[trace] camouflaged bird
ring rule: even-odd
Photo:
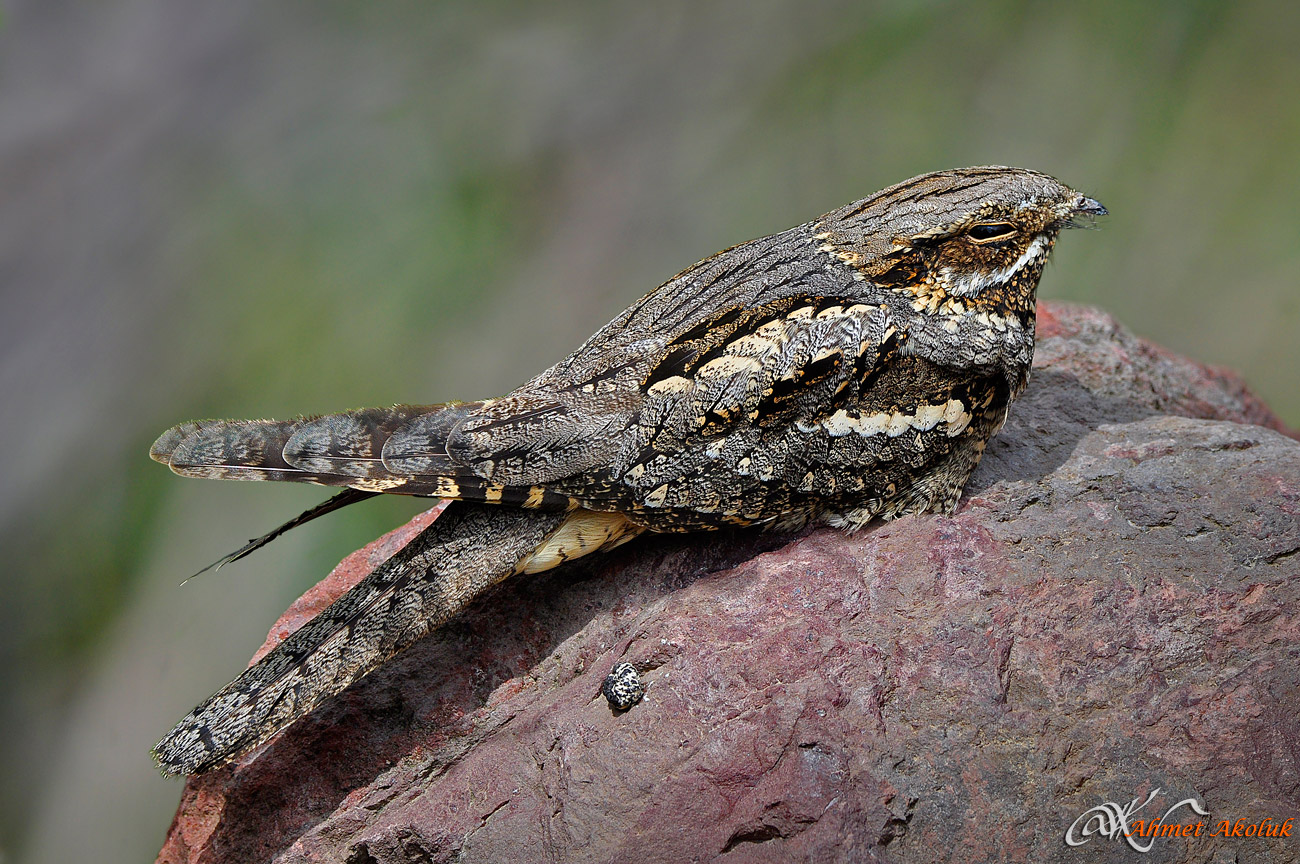
[[[787,531],[816,523],[855,529],[875,518],[952,511],[982,452],[1026,384],[1033,354],[1036,286],[1059,231],[1106,209],[1046,175],[1008,167],[981,167],[919,176],[786,231],[736,246],[692,266],[638,301],[565,359],[501,399],[372,409],[287,421],[200,421],[175,426],[156,442],[150,455],[184,476],[209,478],[300,481],[349,489],[284,528],[379,492],[455,499],[434,523],[318,616],[182,720],[154,749],[161,768],[172,775],[202,772],[237,758],[456,614],[489,587],[514,574],[540,572],[585,554],[613,548],[642,533],[708,530],[731,524]]]

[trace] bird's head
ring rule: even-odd
[[[1057,236],[1063,228],[1078,227],[1107,212],[1101,204],[1038,172],[1006,167],[981,167],[938,172],[917,177],[827,214],[816,227],[830,250],[857,269],[867,281],[915,295],[913,304],[919,312],[970,308],[1001,313],[1032,313],[1038,280]]]

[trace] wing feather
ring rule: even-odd
[[[732,307],[716,312],[705,326],[692,327],[668,345],[641,384],[644,401],[625,437],[612,475],[585,477],[577,483],[559,482],[554,486],[593,507],[627,508],[654,522],[654,511],[673,514],[686,527],[700,527],[700,523],[748,522],[779,519],[785,510],[807,506],[790,493],[789,475],[805,458],[819,458],[792,446],[829,412],[854,402],[873,373],[897,355],[899,337],[887,308],[820,296],[789,296],[754,308]],[[680,520],[682,510],[699,517]]]

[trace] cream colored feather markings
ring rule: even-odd
[[[1045,175],[1017,168],[987,167],[924,174],[784,232],[733,247],[684,271],[638,301],[564,360],[498,400],[368,409],[287,421],[195,421],[167,430],[150,455],[188,477],[306,482],[345,488],[343,492],[232,555],[245,555],[289,528],[380,492],[454,499],[440,517],[395,555],[180,722],[154,749],[160,767],[171,775],[201,772],[237,759],[453,616],[497,582],[514,575],[536,573],[654,532],[710,531],[729,524],[784,531],[814,523],[855,529],[874,519],[952,510],[988,442],[1025,385],[1033,355],[1035,291],[1059,231],[1106,212],[1101,205]]]
[[[1006,267],[986,273],[957,273],[951,268],[946,268],[940,272],[938,282],[944,286],[949,294],[964,297],[974,297],[990,287],[1004,285],[1023,269],[1045,259],[1050,249],[1051,241],[1039,234],[1017,260]]]

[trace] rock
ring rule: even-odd
[[[1044,305],[1035,377],[977,471],[954,517],[907,517],[851,536],[823,529],[792,539],[746,533],[639,541],[603,559],[511,583],[232,767],[189,780],[159,862],[638,861],[642,862],[1111,860],[1132,852],[1123,839],[1090,834],[1078,849],[1063,842],[1074,820],[1101,803],[1154,800],[1131,818],[1150,820],[1187,797],[1211,814],[1196,818],[1186,805],[1169,821],[1204,822],[1202,837],[1155,838],[1148,860],[1296,861],[1300,838],[1209,836],[1221,820],[1282,823],[1300,812],[1300,444],[1238,380],[1142,342],[1093,309]],[[414,531],[408,525],[352,556],[272,631],[277,640],[360,577]],[[619,661],[633,662],[648,688],[641,703],[616,714],[599,692],[605,676]]]

